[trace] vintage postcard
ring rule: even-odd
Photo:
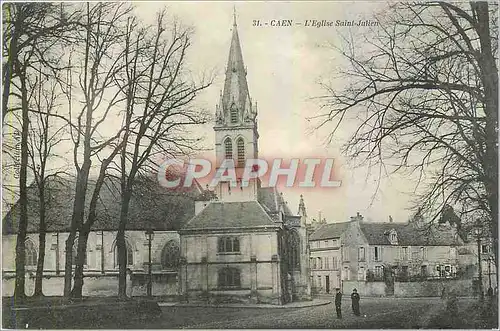
[[[265,329],[498,328],[498,2],[427,2],[339,1],[283,2],[220,1],[140,2],[5,2],[2,7],[2,305],[3,328],[64,329],[161,329],[194,328]]]

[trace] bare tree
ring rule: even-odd
[[[81,35],[80,39],[82,52],[75,48],[78,63],[75,68],[80,74],[78,78],[78,87],[84,101],[78,111],[73,115],[72,92],[69,93],[69,116],[76,129],[71,128],[71,136],[74,144],[73,153],[73,159],[76,172],[76,182],[74,204],[69,236],[66,243],[65,280],[64,292],[65,296],[81,297],[83,282],[83,267],[85,260],[88,235],[96,217],[96,208],[100,191],[106,175],[106,171],[109,165],[121,148],[119,138],[122,132],[121,128],[107,137],[100,132],[110,115],[114,115],[112,111],[117,109],[125,98],[121,97],[114,78],[117,72],[122,71],[123,44],[126,27],[126,19],[132,8],[126,3],[86,3],[85,15],[81,25]],[[87,220],[84,219],[88,181],[92,163],[96,159],[101,161],[98,178],[92,194],[89,206]],[[77,254],[75,264],[75,284],[71,291],[72,259],[72,251],[77,231],[78,235]],[[102,159],[102,153],[108,153],[106,158]]]
[[[46,56],[54,48],[56,43],[62,40],[69,24],[63,17],[63,6],[58,7],[50,3],[13,3],[4,5],[4,14],[3,18],[4,28],[3,51],[7,58],[6,62],[3,67],[3,103],[2,116],[4,120],[7,113],[21,110],[20,135],[19,192],[20,216],[16,248],[16,274],[15,297],[20,299],[24,298],[25,246],[26,233],[28,221],[27,214],[28,203],[27,196],[28,143],[29,137],[28,133],[29,127],[30,99],[33,91],[29,90],[29,77],[33,70],[41,65],[51,69],[57,69],[57,65]],[[10,105],[9,100],[10,95],[16,99]]]
[[[121,192],[121,211],[117,239],[119,271],[119,296],[125,297],[127,256],[124,236],[127,222],[130,202],[137,177],[143,172],[151,170],[156,173],[154,158],[160,153],[164,155],[185,155],[194,150],[199,139],[186,134],[187,127],[205,123],[207,118],[201,111],[193,107],[192,103],[198,93],[211,85],[211,79],[197,84],[189,78],[186,66],[186,53],[190,45],[191,30],[183,28],[176,22],[167,22],[165,10],[157,14],[156,25],[143,28],[133,18],[129,21],[126,40],[125,73],[122,77],[122,91],[127,100],[124,121],[124,144],[120,154]],[[170,23],[171,28],[166,27]]]
[[[391,5],[379,21],[380,25],[370,33],[350,39],[345,39],[344,46],[337,48],[343,59],[347,60],[348,66],[340,72],[340,78],[344,80],[341,88],[324,84],[327,94],[322,97],[324,112],[318,116],[319,126],[332,125],[330,140],[346,118],[357,122],[357,127],[343,150],[349,156],[379,169],[379,174],[404,173],[417,176],[415,205],[432,221],[438,219],[443,209],[453,205],[463,219],[482,219],[494,241],[495,255],[498,250],[498,150],[497,146],[498,102],[498,69],[496,65],[498,37],[497,4],[482,2],[461,3],[427,2],[423,3],[400,3]]]

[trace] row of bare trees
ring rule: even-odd
[[[332,82],[324,85],[326,93],[321,98],[324,110],[318,117],[318,127],[328,127],[331,139],[346,119],[358,122],[356,128],[344,147],[345,154],[354,159],[374,167],[381,176],[397,173],[406,175],[415,180],[415,210],[430,222],[458,214],[464,226],[477,227],[479,222],[484,231],[492,238],[496,262],[498,251],[498,67],[498,3],[474,2],[467,3],[428,2],[420,3],[394,3],[378,17],[380,25],[376,29],[343,39],[343,44],[334,46],[341,61],[345,61],[346,66],[336,72]]]
[[[195,107],[194,101],[197,95],[211,84],[212,76],[204,76],[195,81],[186,62],[192,31],[168,16],[165,10],[159,12],[151,25],[135,15],[133,6],[126,3],[84,3],[80,4],[24,3],[4,4],[4,48],[3,104],[4,138],[9,128],[21,132],[21,143],[18,190],[20,207],[16,253],[16,277],[15,298],[24,298],[25,239],[28,222],[28,209],[30,201],[27,197],[28,177],[32,177],[40,199],[39,210],[40,244],[35,293],[41,295],[46,225],[46,198],[50,193],[46,186],[48,178],[62,172],[71,173],[75,180],[72,218],[68,220],[70,232],[65,245],[65,267],[64,296],[82,297],[83,275],[88,236],[96,220],[99,194],[108,175],[121,178],[121,211],[117,237],[119,272],[119,296],[125,296],[126,250],[124,236],[135,180],[149,172],[157,173],[157,164],[163,157],[184,155],[197,149],[198,138],[190,132],[190,128],[207,121],[207,113]],[[14,153],[15,147],[4,144],[4,153]],[[75,262],[72,253],[75,245],[77,252]],[[95,185],[88,185],[90,179],[95,177]],[[71,276],[74,267],[74,284]],[[18,155],[10,155],[12,160]]]

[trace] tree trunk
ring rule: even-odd
[[[480,43],[481,52],[479,56],[479,65],[481,73],[481,81],[484,88],[484,94],[485,112],[487,119],[485,126],[486,138],[486,153],[483,167],[485,168],[486,182],[486,188],[490,210],[491,219],[490,234],[493,240],[493,249],[495,257],[495,265],[498,266],[498,165],[498,149],[497,145],[498,141],[497,129],[498,123],[498,72],[491,44],[490,27],[489,6],[487,2],[475,2],[470,4],[477,14],[477,27]]]
[[[39,212],[40,210],[39,233],[39,248],[36,273],[35,284],[34,296],[43,296],[43,291],[42,287],[44,266],[45,253],[46,243],[46,233],[45,210],[45,198],[44,175],[45,175],[42,170],[41,176],[42,180],[40,190],[39,188],[40,205]]]
[[[66,241],[65,264],[65,271],[64,294],[65,298],[71,296],[73,263],[72,258],[72,251],[76,235],[77,229],[80,228],[83,222],[85,206],[85,202],[90,165],[90,161],[84,162],[84,163],[77,176],[77,181],[75,191],[75,197],[69,237]]]
[[[126,280],[127,258],[127,254],[125,242],[125,231],[128,215],[129,206],[131,195],[131,190],[127,189],[122,193],[122,200],[120,217],[120,221],[119,225],[116,239],[118,252],[119,272],[119,290],[118,295],[121,299],[126,297]]]
[[[35,287],[34,296],[43,296],[42,284],[43,280],[44,263],[46,243],[46,231],[44,230],[40,230],[39,237],[39,248],[37,266],[35,282]]]
[[[90,232],[88,228],[79,232],[77,252],[75,271],[74,282],[74,286],[71,292],[71,298],[82,298],[82,291],[84,283],[83,266],[84,268],[86,258],[88,237]]]
[[[27,176],[28,154],[28,126],[29,122],[28,111],[28,98],[26,86],[25,72],[21,72],[20,77],[21,88],[22,120],[21,145],[21,157],[19,177],[19,192],[20,216],[16,247],[16,271],[15,290],[14,294],[16,301],[24,299],[25,295],[25,244],[28,220],[27,219],[27,210],[28,206],[27,193]]]

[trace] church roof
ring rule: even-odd
[[[277,227],[278,225],[272,221],[270,217],[263,208],[257,201],[234,202],[217,202],[211,203],[182,227],[182,230],[186,230],[229,229],[257,227]]]
[[[275,188],[269,187],[264,188],[259,188],[258,193],[258,200],[269,214],[277,214],[280,210],[280,205],[283,209],[283,211],[286,216],[292,216],[294,215],[289,208],[282,195]]]
[[[188,221],[194,214],[194,200],[200,194],[196,188],[190,191],[176,191],[167,189],[160,186],[157,181],[145,178],[136,181],[128,215],[127,230],[145,230],[151,228],[158,231],[178,230],[184,222]],[[46,219],[48,232],[65,232],[69,230],[73,208],[75,182],[74,178],[53,177],[47,182],[48,188],[46,207]],[[97,218],[91,230],[117,230],[119,221],[121,204],[120,197],[120,183],[118,178],[107,178],[101,190],[97,207]],[[39,231],[39,209],[40,201],[36,187],[33,183],[28,189],[28,232],[33,233]],[[3,219],[3,234],[10,234],[17,233],[20,215],[19,200],[9,211]],[[95,186],[95,180],[89,179],[86,202],[86,213],[89,206],[91,196]]]

